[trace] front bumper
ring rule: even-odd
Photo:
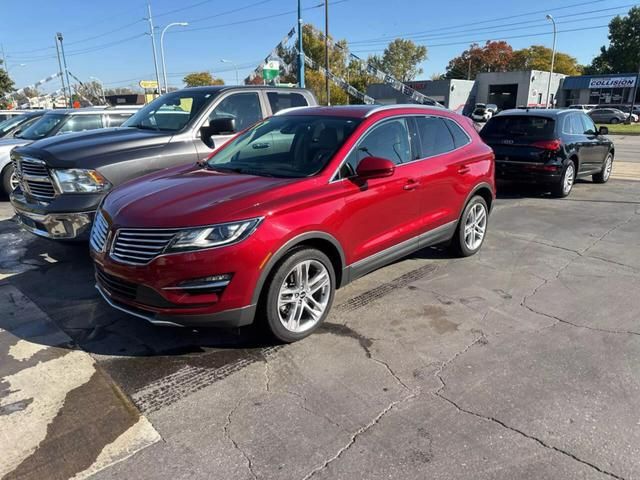
[[[530,162],[508,161],[496,159],[495,163],[496,173],[496,179],[527,183],[546,184],[550,184],[561,180],[562,172],[562,165]]]

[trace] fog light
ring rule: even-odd
[[[184,281],[173,287],[166,287],[162,290],[181,290],[193,294],[218,293],[223,291],[226,286],[230,283],[233,274],[219,274],[206,277]]]

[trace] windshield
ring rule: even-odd
[[[208,167],[220,171],[228,171],[253,175],[298,178],[314,175],[323,169],[361,121],[360,119],[323,116],[276,116],[256,125],[232,141],[228,146],[214,154],[207,162]]]
[[[125,122],[121,126],[143,129],[162,131],[176,132],[181,130],[194,119],[211,100],[215,94],[211,92],[183,90],[163,95],[143,108]]]
[[[23,131],[17,137],[29,140],[37,140],[51,135],[54,131],[65,119],[65,115],[55,114],[46,114]]]
[[[494,136],[517,136],[540,137],[549,137],[553,135],[555,124],[555,120],[547,117],[533,116],[502,116],[498,115],[490,119],[486,126],[481,130],[481,137]]]
[[[4,135],[15,127],[23,123],[28,119],[28,115],[19,115],[11,117],[4,121],[0,122],[0,136]]]

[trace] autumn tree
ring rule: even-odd
[[[423,73],[423,69],[419,65],[427,59],[427,47],[415,44],[412,40],[398,38],[389,43],[381,56],[373,56],[370,61],[378,68],[405,83],[416,78],[419,75]]]
[[[514,51],[510,65],[511,70],[535,70],[550,71],[551,65],[552,49],[541,45],[533,45],[530,47]],[[569,75],[580,75],[582,72],[582,68],[574,57],[562,52],[556,52],[555,57],[554,72]]]
[[[5,68],[2,67],[3,62],[4,61],[0,60],[0,97],[2,97],[8,93],[14,90],[14,83],[8,74]],[[5,100],[0,100],[1,103]]]
[[[585,69],[585,73],[594,74],[619,73],[622,72],[634,72],[638,70],[640,59],[640,7],[632,7],[626,16],[617,16],[610,21],[608,38],[609,40],[609,46],[602,46],[600,50],[600,54],[593,59],[592,64]]]
[[[447,67],[444,77],[451,79],[474,79],[477,74],[483,72],[503,72],[509,70],[509,66],[513,56],[513,49],[506,41],[487,41],[485,45],[471,44],[469,48],[461,53],[460,55],[451,59]]]
[[[183,82],[185,83],[187,87],[203,86],[218,85],[224,85],[224,81],[219,78],[214,78],[207,70],[202,72],[196,72],[188,74],[183,78]]]

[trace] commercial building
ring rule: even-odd
[[[628,74],[592,75],[571,76],[564,79],[559,94],[559,106],[566,107],[576,104],[601,105],[615,105],[628,104],[632,103],[634,91],[638,77],[637,73],[630,73]],[[640,92],[638,92],[635,103],[638,103],[640,99]]]
[[[445,107],[455,111],[462,111],[468,103],[469,98],[472,94],[472,92],[475,82],[470,80],[448,79],[443,80],[426,80],[412,81],[405,83],[410,87],[425,95],[437,101]],[[367,94],[381,104],[413,103],[410,98],[386,84],[372,84],[367,89]]]

